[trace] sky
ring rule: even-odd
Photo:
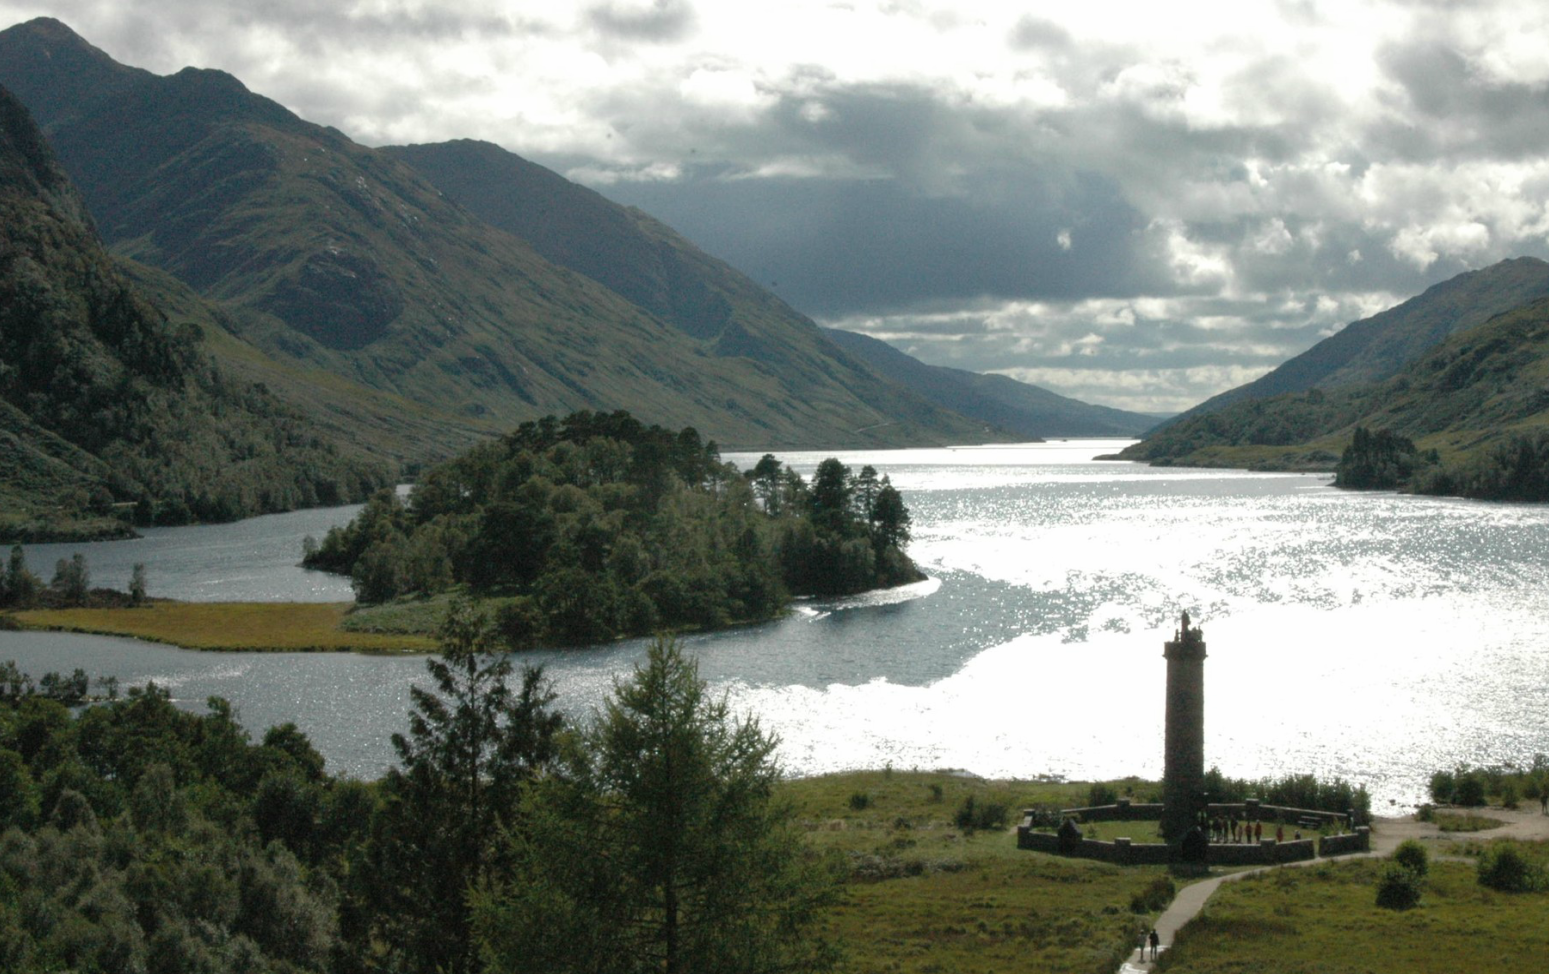
[[[371,146],[471,138],[494,142],[660,218],[820,322],[879,337],[929,363],[1010,375],[1087,401],[1147,412],[1175,412],[1260,375],[1344,326],[1460,273],[1512,257],[1549,255],[1549,5],[1518,0],[1298,0],[1183,3],[822,0],[509,0],[0,0],[0,26],[54,16],[120,62],[167,74],[189,65],[223,69],[299,114]]]

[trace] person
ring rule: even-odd
[[[1254,840],[1256,843],[1262,841],[1262,822],[1255,822],[1254,827]]]
[[[1150,932],[1148,937],[1151,948],[1151,960],[1154,961],[1158,959],[1160,936],[1154,927]]]
[[[1283,836],[1283,825],[1277,825],[1276,829],[1275,838],[1276,842],[1280,843],[1284,841]]]

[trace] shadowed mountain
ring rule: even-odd
[[[1487,268],[1458,275],[1386,311],[1354,322],[1258,379],[1222,393],[1160,425],[1158,429],[1247,400],[1385,380],[1450,335],[1478,326],[1489,318],[1549,294],[1549,263],[1529,256],[1502,261]]]
[[[831,328],[825,332],[835,342],[896,383],[904,385],[948,409],[1010,431],[1023,438],[1136,436],[1155,425],[1158,417],[1085,403],[1005,376],[981,374],[954,368],[928,365],[876,338]]]
[[[369,489],[389,482],[387,466],[340,455],[304,419],[261,386],[245,383],[213,365],[197,328],[174,325],[129,282],[101,244],[83,202],[20,101],[0,87],[0,460],[0,537],[17,538],[121,533],[124,529],[111,513],[174,524],[191,519],[225,519],[301,506],[361,499]]]
[[[1484,320],[1484,310],[1458,299],[1471,290],[1485,310],[1503,302],[1500,294],[1473,288],[1495,271],[1507,270],[1506,281],[1517,284],[1520,272],[1542,270],[1542,262],[1518,260],[1465,276],[1467,289],[1438,286],[1420,297],[1444,295],[1451,320],[1481,321],[1451,335],[1381,381],[1356,382],[1228,404],[1212,412],[1183,419],[1156,432],[1121,454],[1122,458],[1189,465],[1332,469],[1357,426],[1392,432],[1414,440],[1421,449],[1436,449],[1443,465],[1465,465],[1517,438],[1549,429],[1549,298],[1540,298]],[[1418,298],[1399,307],[1413,310]],[[1522,293],[1509,285],[1507,295]]]
[[[637,248],[642,264],[599,278],[558,265],[529,243],[471,213],[393,153],[363,148],[336,131],[306,122],[222,72],[188,69],[167,78],[124,69],[56,22],[41,19],[0,32],[0,80],[33,97],[51,139],[113,251],[169,273],[228,310],[221,325],[298,374],[327,373],[386,397],[408,400],[427,418],[456,417],[441,437],[382,440],[382,448],[413,460],[444,456],[480,432],[494,432],[543,414],[625,408],[647,421],[675,428],[691,424],[727,446],[800,447],[958,442],[984,438],[981,427],[885,382],[825,341],[812,325],[763,292],[693,282],[691,268],[713,260],[679,245],[664,228]],[[388,423],[363,399],[356,412],[375,418],[361,435],[384,436]],[[633,219],[648,239],[654,222],[641,215]]]

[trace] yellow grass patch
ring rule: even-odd
[[[435,641],[423,636],[345,631],[339,625],[352,605],[348,603],[223,603],[157,602],[138,608],[82,608],[20,611],[13,616],[24,628],[125,636],[201,650],[414,652],[435,651]]]

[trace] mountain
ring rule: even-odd
[[[127,530],[115,513],[168,523],[197,519],[223,519],[312,504],[348,502],[389,481],[387,467],[344,454],[319,438],[309,424],[261,386],[242,383],[214,366],[196,328],[174,326],[130,284],[103,247],[83,201],[23,105],[0,87],[0,464],[0,537],[17,538],[119,534]]]
[[[1385,380],[1450,335],[1478,326],[1491,317],[1549,295],[1549,262],[1523,256],[1457,276],[1429,288],[1425,292],[1377,315],[1350,323],[1345,328],[1254,381],[1222,393],[1158,426],[1158,429],[1247,400]]]
[[[947,367],[927,365],[881,340],[837,329],[827,329],[828,338],[894,382],[907,387],[946,408],[1032,440],[1048,437],[1082,437],[1137,436],[1157,424],[1157,417],[1089,404],[1002,375],[988,375]]]
[[[221,326],[295,374],[325,375],[393,401],[407,401],[427,423],[445,422],[443,435],[393,434],[393,422],[367,398],[351,400],[378,448],[414,462],[444,457],[475,438],[548,413],[626,408],[644,420],[674,428],[691,425],[726,446],[781,448],[959,442],[986,438],[983,427],[889,384],[824,340],[815,326],[744,281],[668,286],[658,301],[616,274],[598,279],[551,261],[538,247],[461,207],[397,154],[358,146],[340,133],[305,121],[220,71],[188,69],[166,78],[122,67],[57,22],[44,19],[0,31],[0,78],[33,107],[114,252],[170,274],[225,310]],[[641,215],[634,223],[659,237],[648,250],[672,258],[629,271],[641,279],[716,264]]]
[[[1385,379],[1233,403],[1208,414],[1194,416],[1159,431],[1119,455],[1123,458],[1195,465],[1332,469],[1356,427],[1392,432],[1413,440],[1421,450],[1435,450],[1443,467],[1466,467],[1518,440],[1549,429],[1549,298],[1540,298],[1451,335]],[[1456,304],[1457,315],[1478,318],[1479,310]]]

